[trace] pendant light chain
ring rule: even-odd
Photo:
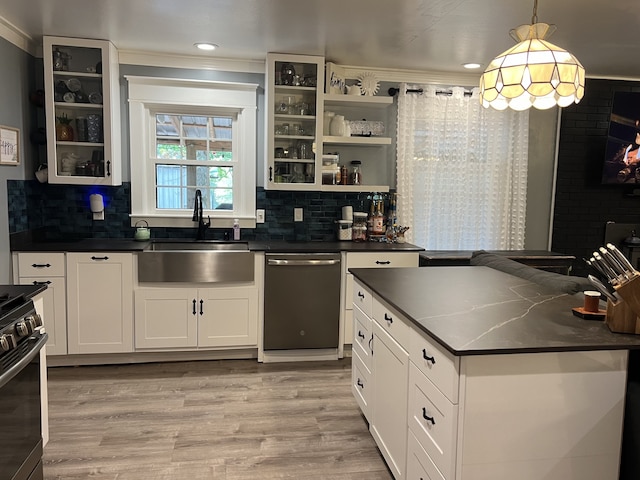
[[[536,24],[538,19],[537,14],[538,0],[534,0],[534,5],[532,19],[531,24],[534,25]]]

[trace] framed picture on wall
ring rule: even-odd
[[[19,139],[19,129],[0,125],[0,165],[18,165],[20,162]]]

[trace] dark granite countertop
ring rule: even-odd
[[[586,320],[573,315],[572,308],[582,306],[582,294],[572,296],[551,291],[547,288],[487,267],[473,266],[451,266],[423,268],[356,269],[349,269],[354,276],[453,354],[460,356],[468,355],[601,350],[640,349],[640,335],[612,333],[602,321]]]
[[[47,289],[47,284],[27,285],[4,285],[0,285],[0,296],[3,296],[7,295],[11,298],[23,295],[26,299],[30,299],[34,297]]]
[[[361,252],[396,251],[413,251],[418,252],[423,250],[422,248],[408,243],[400,244],[392,244],[373,242],[340,242],[336,241],[322,242],[257,241],[256,241],[247,241],[250,250],[283,253],[310,252],[308,253],[323,252],[331,253],[344,251]],[[109,251],[138,252],[143,250],[149,245],[150,241],[138,241],[126,239],[91,238],[87,239],[48,241],[24,241],[12,243],[11,250],[18,252],[32,252],[36,251],[55,252],[90,252]],[[162,241],[167,239],[154,239]],[[183,239],[180,241],[191,241]]]

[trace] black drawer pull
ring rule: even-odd
[[[373,338],[373,334],[372,334],[370,339],[368,343],[369,345],[369,349],[371,353],[372,357],[373,355],[373,348],[372,344]]]
[[[358,337],[359,337],[364,340],[365,336],[361,331],[358,331]]]
[[[365,297],[365,296],[362,292],[358,291],[358,294],[357,294],[359,298],[364,299]]]
[[[197,314],[196,309],[196,299],[193,299],[193,307],[192,314],[195,315]]]
[[[360,379],[358,377],[357,382],[357,386],[358,386],[363,389],[364,387],[364,385]]]
[[[32,264],[32,267],[37,268],[47,268],[51,267],[51,265],[47,263],[48,264],[34,264],[36,263]]]
[[[423,417],[426,421],[431,422],[432,425],[435,425],[435,422],[434,417],[431,417],[427,415],[427,410],[423,406],[422,411]]]
[[[204,303],[202,299],[200,301],[200,312],[199,312],[202,317],[203,314],[203,303]]]
[[[434,364],[436,363],[434,356],[428,356],[426,349],[424,349],[422,350],[423,354],[423,357],[425,360]]]
[[[33,281],[33,285],[47,285],[53,283],[50,281]]]
[[[100,257],[92,256],[91,259],[95,261],[105,261],[109,259],[109,257],[108,256]]]
[[[374,263],[381,265],[387,265],[391,264],[391,261],[387,261],[389,260],[385,261],[377,261]]]
[[[392,323],[393,323],[393,318],[386,313],[384,314],[384,318],[387,322]]]

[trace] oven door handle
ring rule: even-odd
[[[271,266],[323,266],[339,264],[341,260],[323,260],[319,259],[315,260],[310,259],[308,260],[295,260],[273,259],[268,259],[267,264]]]
[[[0,388],[9,382],[25,368],[39,353],[44,346],[48,338],[48,334],[46,332],[41,334],[41,336],[35,344],[31,348],[27,354],[14,365],[0,375]]]

